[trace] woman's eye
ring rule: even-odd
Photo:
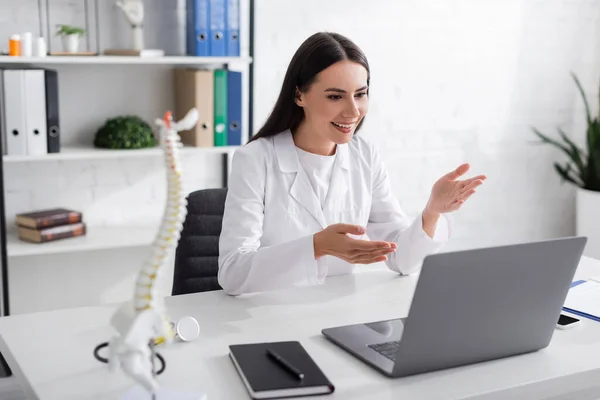
[[[342,98],[342,96],[338,95],[331,95],[327,98],[334,100],[338,100]],[[355,97],[360,98],[361,98],[367,95],[367,93],[366,92],[356,93]]]

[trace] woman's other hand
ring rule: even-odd
[[[467,201],[469,197],[475,193],[477,187],[481,185],[486,178],[485,174],[464,180],[458,180],[458,178],[466,173],[470,168],[469,164],[462,164],[454,170],[444,175],[433,185],[429,199],[425,208],[425,214],[434,215],[456,211]]]

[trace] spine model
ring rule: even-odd
[[[136,281],[133,300],[122,304],[112,317],[110,322],[115,332],[108,345],[110,354],[108,361],[110,368],[114,370],[120,366],[126,374],[154,395],[159,387],[154,375],[153,347],[161,343],[170,344],[176,335],[166,313],[163,299],[159,292],[158,283],[169,259],[168,255],[176,248],[186,213],[187,202],[182,186],[182,171],[179,155],[181,144],[178,131],[191,129],[198,120],[197,109],[192,109],[182,120],[176,123],[172,121],[171,113],[167,112],[164,118],[155,121],[160,128],[161,136],[161,144],[164,153],[167,175],[167,199],[162,220],[149,257],[143,264]]]
[[[178,242],[183,222],[186,216],[186,207],[187,203],[185,195],[182,189],[182,170],[179,158],[179,150],[182,145],[179,136],[174,128],[171,114],[167,113],[161,122],[165,125],[163,130],[166,134],[162,138],[162,143],[167,174],[167,197],[163,217],[157,234],[153,243],[153,251],[150,258],[145,262],[138,276],[135,289],[135,310],[139,312],[151,308],[162,308],[162,297],[159,296],[157,282],[165,268],[169,253],[174,250]]]

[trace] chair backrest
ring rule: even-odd
[[[189,194],[187,200],[187,213],[175,254],[174,277],[173,282],[172,295],[218,290],[222,289],[217,281],[218,267],[219,243],[227,189],[222,188],[198,190]]]

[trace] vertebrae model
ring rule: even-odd
[[[173,123],[170,112],[166,113],[164,119],[157,119],[155,123],[160,127],[161,143],[164,153],[167,175],[167,199],[161,224],[157,235],[153,243],[150,256],[144,263],[136,281],[133,300],[122,305],[112,317],[111,324],[116,331],[109,344],[109,363],[112,370],[120,366],[126,373],[153,394],[158,388],[158,384],[154,376],[151,346],[161,343],[170,344],[175,336],[172,326],[167,316],[163,298],[159,295],[158,281],[165,269],[169,254],[177,246],[186,212],[186,196],[182,188],[182,170],[179,158],[180,138],[177,132],[190,129],[196,124],[198,117],[196,109],[192,109],[181,121]]]

